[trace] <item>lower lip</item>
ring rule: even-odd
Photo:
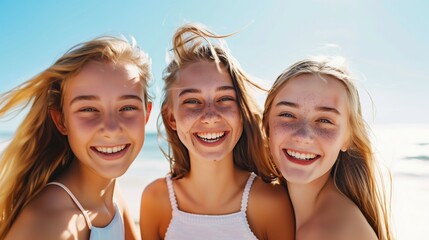
[[[229,133],[230,132],[225,132],[224,136],[222,138],[215,142],[206,142],[201,139],[195,134],[194,135],[198,142],[199,142],[204,145],[212,147],[215,146],[220,145],[226,138],[226,137]]]
[[[130,147],[130,144],[127,144],[125,148],[119,152],[111,153],[106,154],[98,151],[93,147],[91,147],[91,150],[98,156],[103,159],[111,161],[112,160],[116,160],[122,158],[128,151]]]
[[[319,159],[320,157],[319,155],[315,158],[311,160],[300,160],[293,157],[288,154],[286,150],[283,150],[283,152],[287,159],[291,162],[296,163],[294,164],[305,165],[309,165],[313,163]]]

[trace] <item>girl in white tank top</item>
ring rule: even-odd
[[[23,103],[32,106],[25,120],[18,129],[16,135],[0,157],[0,239],[10,240],[21,239],[122,239],[139,238],[134,223],[117,190],[116,178],[124,174],[141,150],[144,141],[145,127],[152,106],[148,99],[147,83],[150,78],[149,59],[134,43],[130,43],[125,39],[106,36],[89,41],[76,46],[66,53],[50,67],[23,84],[0,97],[0,116]],[[55,185],[46,187],[49,182]]]
[[[165,92],[161,113],[170,146],[167,156],[170,161],[171,172],[167,177],[156,180],[145,188],[141,201],[140,228],[143,239],[280,239],[294,239],[294,227],[292,210],[286,190],[280,186],[267,184],[253,174],[254,171],[268,181],[272,179],[267,173],[271,167],[260,130],[261,120],[260,114],[243,85],[251,81],[231,56],[226,48],[222,45],[209,42],[209,37],[221,38],[200,25],[188,24],[179,28],[173,38],[173,48],[174,58],[165,71]]]

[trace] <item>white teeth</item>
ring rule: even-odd
[[[96,147],[96,150],[103,153],[107,153],[109,154],[118,152],[123,150],[126,146],[127,145],[119,145],[121,146],[109,147]]]
[[[221,139],[225,134],[225,132],[213,132],[211,133],[197,133],[197,136],[202,140],[206,142],[215,142]]]
[[[287,150],[287,153],[291,156],[297,159],[304,160],[309,160],[313,159],[317,156],[316,154],[306,153],[299,153],[291,150]]]

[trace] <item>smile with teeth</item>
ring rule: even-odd
[[[301,153],[290,150],[286,150],[287,154],[292,157],[299,160],[308,161],[315,159],[318,155],[317,154],[307,153]]]
[[[205,142],[211,143],[219,141],[221,138],[225,136],[225,132],[218,132],[206,133],[200,132],[195,135],[200,139]]]
[[[119,152],[125,149],[127,145],[125,143],[124,145],[120,145],[112,147],[93,147],[99,152],[105,154],[110,154]]]

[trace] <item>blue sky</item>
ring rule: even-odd
[[[153,83],[152,92],[160,96],[162,70],[166,67],[165,55],[176,27],[188,22],[201,22],[219,34],[239,32],[227,40],[229,47],[244,69],[268,87],[288,65],[304,57],[326,54],[345,56],[360,88],[365,117],[369,123],[429,123],[429,69],[428,65],[429,47],[429,2],[422,0],[407,1],[349,0],[265,1],[250,0],[246,1],[174,1],[170,0],[148,1],[46,1],[16,1],[0,1],[0,92],[4,92],[21,83],[46,68],[73,45],[103,35],[117,35],[134,36],[139,44],[152,58]],[[18,120],[0,122],[0,132],[14,130],[22,117],[18,116]],[[155,101],[155,108],[149,124],[149,130],[155,130],[155,122],[159,109],[159,96]],[[371,97],[375,107],[373,111],[367,91]]]

